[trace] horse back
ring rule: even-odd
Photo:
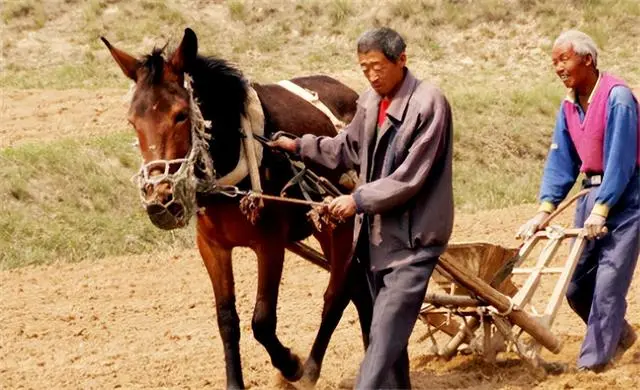
[[[335,79],[325,75],[312,76],[295,78],[290,80],[296,84],[308,90],[316,92],[319,98],[334,114],[338,118],[346,124],[350,123],[354,116],[357,108],[357,104],[358,94],[349,87]]]
[[[309,102],[297,95],[276,84],[257,85],[253,86],[261,101],[265,115],[265,133],[269,135],[276,131],[285,131],[298,136],[306,134],[312,134],[322,136],[333,136],[337,134],[335,128],[328,117]],[[357,106],[357,93],[347,86],[328,76],[320,75],[300,77],[289,80],[303,88],[316,93],[321,102],[333,113],[336,118],[347,124],[353,119]]]
[[[336,135],[337,131],[330,119],[312,104],[295,94],[276,84],[270,84],[262,85],[256,84],[252,86],[256,91],[261,102],[265,117],[265,135],[269,136],[278,131],[284,131],[299,136],[306,134],[332,137]],[[300,86],[316,93],[318,97],[337,118],[345,123],[349,123],[353,119],[357,106],[357,93],[345,85],[328,76],[309,76],[296,78],[290,80]],[[291,171],[287,161],[282,160],[281,155],[267,152],[264,156],[263,163],[263,169],[269,168],[270,173],[265,183],[265,191],[278,193],[282,187],[291,177]],[[312,231],[312,225],[308,222],[305,211],[300,213],[292,221],[291,235],[290,239],[294,241],[307,237]],[[344,192],[348,191],[339,184],[340,178],[346,169],[332,170],[314,163],[307,161],[306,165],[314,172],[326,178]],[[295,188],[287,192],[289,196],[300,198],[302,194]]]

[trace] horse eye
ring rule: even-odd
[[[181,111],[177,113],[175,117],[175,123],[178,124],[183,122],[187,120],[188,118],[188,112],[186,111]]]

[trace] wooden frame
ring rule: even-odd
[[[513,343],[518,353],[529,362],[537,365],[539,349],[543,346],[553,353],[558,353],[562,346],[561,342],[550,330],[568,287],[572,275],[587,242],[581,229],[563,229],[556,227],[551,227],[534,235],[526,240],[513,260],[511,275],[528,275],[521,288],[511,296],[490,285],[488,281],[471,273],[460,265],[455,259],[441,258],[437,268],[443,274],[452,281],[468,291],[471,295],[435,294],[427,294],[420,318],[431,326],[446,317],[471,317],[467,320],[454,322],[458,329],[456,333],[452,332],[452,326],[440,326],[451,337],[444,347],[436,351],[441,357],[451,358],[463,343],[480,344],[482,353],[486,360],[495,360],[496,350],[505,340]],[[560,274],[543,315],[530,314],[526,310],[543,277]],[[575,240],[563,267],[550,267],[563,240]],[[519,268],[538,245],[545,243],[534,266],[527,268]],[[527,347],[518,338],[523,331],[533,337],[534,343]],[[482,336],[475,335],[482,325]]]

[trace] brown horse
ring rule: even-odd
[[[197,193],[197,244],[213,286],[217,319],[225,356],[227,387],[244,388],[239,349],[239,320],[235,306],[234,279],[232,269],[232,248],[249,247],[256,253],[258,264],[257,296],[252,321],[253,336],[268,350],[273,365],[291,382],[304,378],[307,383],[315,384],[329,340],[348,302],[353,301],[359,313],[365,346],[371,319],[371,304],[363,274],[349,266],[352,243],[352,221],[340,224],[333,230],[315,231],[305,215],[309,207],[267,202],[257,223],[253,226],[240,211],[237,199],[214,194]],[[192,78],[192,88],[204,120],[211,121],[208,149],[218,179],[234,169],[239,159],[242,139],[239,130],[250,88],[257,92],[264,114],[264,129],[267,136],[277,131],[285,131],[299,136],[305,133],[330,136],[337,135],[333,124],[322,112],[292,93],[277,85],[248,84],[239,71],[223,60],[197,55],[197,35],[187,28],[183,38],[176,51],[165,59],[161,50],[156,50],[140,60],[114,47],[102,38],[125,75],[136,82],[128,119],[136,130],[143,161],[141,189],[144,204],[151,219],[158,227],[169,229],[184,226],[190,217],[188,201],[177,197],[178,187],[169,178],[184,171],[195,142],[191,131],[193,119],[190,95],[185,83],[185,73]],[[298,358],[283,346],[276,335],[276,306],[283,265],[285,247],[312,234],[317,238],[331,269],[330,281],[325,293],[321,324],[309,357],[303,366]],[[357,94],[346,86],[327,76],[312,76],[293,79],[296,84],[316,92],[321,100],[340,120],[348,123],[355,113]],[[264,193],[277,195],[292,175],[289,163],[279,152],[265,148],[260,170]],[[316,166],[312,168],[336,183],[340,173]],[[204,174],[200,163],[196,162],[193,175],[196,179]],[[250,189],[249,179],[238,183],[239,188]]]

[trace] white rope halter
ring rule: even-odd
[[[188,91],[190,104],[191,138],[191,148],[188,155],[184,158],[169,160],[155,160],[142,165],[139,171],[132,179],[139,189],[143,207],[147,207],[153,204],[158,204],[156,199],[148,200],[146,194],[146,188],[150,185],[154,187],[162,182],[171,185],[173,196],[168,203],[160,205],[166,208],[176,202],[182,205],[184,209],[183,217],[185,226],[197,210],[196,197],[196,192],[214,192],[217,186],[216,174],[209,151],[208,141],[211,137],[205,130],[211,127],[211,122],[204,119],[196,99],[194,97],[191,77],[185,73],[184,80],[184,87]],[[170,167],[176,164],[181,164],[176,173],[170,173]],[[163,173],[151,176],[150,171],[160,167]],[[197,166],[201,176],[197,177],[195,172]]]

